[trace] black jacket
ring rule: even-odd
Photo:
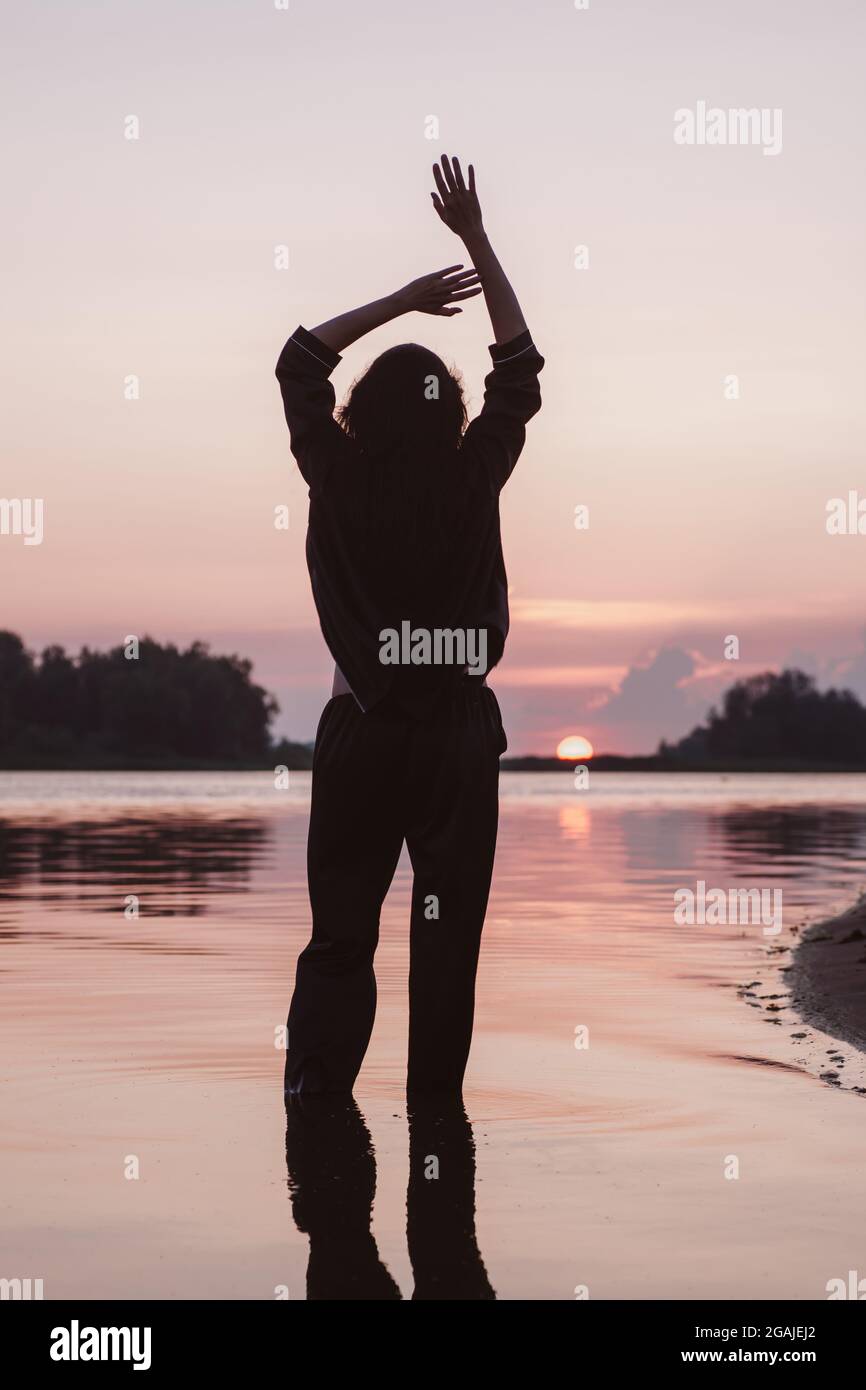
[[[342,357],[300,326],[285,344],[276,367],[293,453],[309,489],[310,507],[306,552],[314,599],[327,646],[363,711],[371,709],[397,686],[412,702],[414,691],[422,703],[453,675],[453,671],[398,668],[380,663],[380,632],[408,620],[416,627],[487,628],[489,671],[500,659],[509,627],[506,574],[500,535],[498,497],[524,446],[526,423],[542,405],[537,377],[544,364],[527,330],[509,343],[490,346],[493,368],[486,378],[483,409],[467,428],[458,447],[436,468],[440,502],[394,524],[390,490],[383,489],[381,461],[369,459],[334,419],[335,395],[329,376]]]

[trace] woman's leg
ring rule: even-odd
[[[460,1091],[472,1037],[477,962],[492,873],[497,835],[499,757],[506,743],[494,694],[485,687],[448,723],[438,728],[421,728],[411,764],[409,800],[411,811],[406,837],[414,870],[411,929],[409,1061],[407,1087],[409,1092]]]
[[[308,846],[308,877],[313,924],[312,938],[298,959],[295,989],[288,1017],[286,1093],[350,1092],[366,1052],[375,1016],[376,994],[373,959],[378,939],[380,909],[398,862],[403,841],[395,773],[401,764],[400,727],[361,712],[352,696],[341,696],[327,704],[317,733]]]

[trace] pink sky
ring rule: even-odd
[[[439,4],[432,13],[398,4],[229,3],[55,4],[15,11],[5,89],[15,137],[6,172],[3,496],[45,498],[43,545],[0,535],[1,621],[31,644],[117,644],[128,632],[181,641],[199,637],[254,657],[257,677],[281,699],[280,731],[310,739],[329,688],[330,660],[317,630],[303,556],[307,493],[290,456],[273,369],[282,342],[298,321],[310,325],[462,256],[429,205],[430,164],[443,149],[474,161],[489,233],[516,285],[546,365],[543,408],[501,504],[513,632],[495,679],[513,751],[548,752],[566,733],[587,733],[599,749],[646,750],[687,730],[731,679],[793,659],[866,695],[866,536],[827,536],[826,501],[866,487],[864,365],[862,8],[852,3],[634,3]],[[422,340],[460,366],[477,410],[491,332],[479,300],[458,320],[404,319],[350,349],[334,376],[339,396],[372,356],[396,341]],[[698,103],[783,110],[783,150],[675,145],[673,112]],[[723,639],[740,636],[741,661],[723,661]],[[289,503],[290,531],[273,529],[273,508]],[[575,505],[590,507],[589,531],[574,530]],[[124,140],[124,118],[140,117],[140,140]],[[124,378],[140,377],[140,400],[124,400]],[[289,270],[274,269],[276,245],[289,246]],[[589,246],[589,269],[573,268],[577,244]],[[427,116],[438,116],[441,139],[425,139]],[[728,375],[739,377],[739,400],[724,398]]]

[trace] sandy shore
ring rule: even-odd
[[[866,1051],[866,895],[839,917],[815,924],[805,932],[794,954],[790,978],[793,1004],[807,1022],[829,1035]]]

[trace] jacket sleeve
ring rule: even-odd
[[[484,403],[481,412],[470,424],[464,436],[461,451],[474,467],[479,467],[494,493],[498,493],[510,476],[524,446],[526,422],[541,408],[541,398],[538,376],[545,363],[533,343],[529,331],[525,331],[507,343],[491,345],[492,370],[485,379]]]
[[[329,377],[342,358],[300,325],[284,345],[277,363],[276,376],[280,387],[286,420],[290,433],[290,446],[303,476],[312,491],[323,488],[331,464],[340,458],[350,442],[334,418],[335,392]]]

